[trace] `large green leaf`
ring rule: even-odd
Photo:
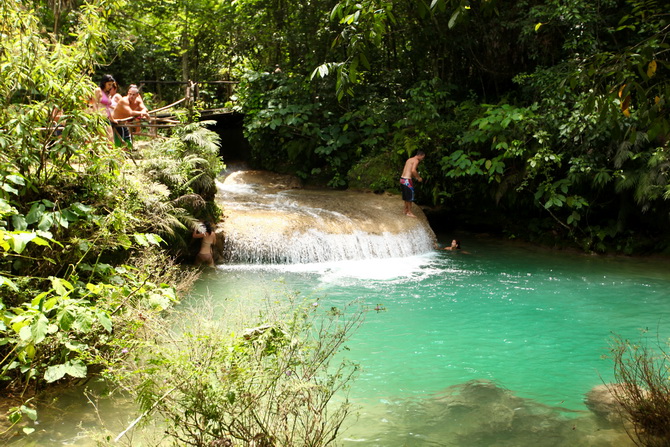
[[[31,208],[26,216],[26,221],[28,225],[38,222],[45,210],[45,206],[41,203],[37,202],[32,205]]]
[[[74,286],[68,281],[62,278],[50,277],[51,282],[52,286],[58,295],[63,296],[67,295],[71,291],[74,289]]]
[[[8,233],[6,237],[10,244],[14,252],[21,254],[25,249],[27,243],[31,241],[37,237],[36,233],[24,232],[17,232],[13,233]]]
[[[87,368],[83,361],[76,359],[66,363],[66,373],[71,376],[77,378],[85,378],[87,374]]]
[[[38,316],[31,326],[31,333],[34,344],[38,344],[42,342],[45,338],[47,334],[49,321],[44,314],[39,314]]]
[[[66,373],[66,365],[62,364],[57,365],[53,365],[48,367],[45,372],[44,378],[47,383],[51,383],[56,381],[62,378]]]
[[[19,214],[16,214],[12,216],[12,224],[15,230],[20,231],[24,231],[27,229],[28,225],[24,216]]]
[[[32,242],[38,245],[48,246],[50,244],[46,240],[40,237],[34,232],[6,232],[5,235],[5,240],[9,242],[12,250],[20,255],[24,251],[28,243]]]
[[[77,378],[85,378],[87,373],[87,368],[83,361],[77,359],[75,360],[71,360],[63,364],[49,366],[45,371],[44,378],[47,383],[51,383],[61,379],[66,375]]]
[[[60,311],[57,316],[56,319],[60,328],[64,331],[69,331],[73,324],[76,319],[76,314],[71,310],[66,307]]]
[[[97,312],[97,314],[98,320],[107,332],[111,333],[113,328],[112,325],[112,321],[109,316],[107,312],[101,310]]]

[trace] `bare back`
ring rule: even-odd
[[[407,160],[403,169],[401,177],[409,179],[415,178],[420,179],[417,169],[418,165],[421,160],[418,156],[414,156]]]

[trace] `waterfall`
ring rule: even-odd
[[[374,194],[361,192],[290,189],[295,183],[275,174],[244,171],[232,174],[219,184],[218,199],[226,217],[221,225],[224,236],[223,260],[228,263],[248,263],[296,264],[403,257],[429,252],[435,248],[435,237],[422,212],[416,207],[417,219],[402,215],[402,202],[399,196]]]
[[[429,251],[434,248],[434,241],[421,226],[406,233],[398,234],[385,233],[378,235],[357,231],[351,234],[330,234],[313,228],[301,234],[297,232],[289,237],[279,234],[264,234],[253,240],[240,237],[233,232],[226,235],[224,257],[227,262],[256,264],[263,263],[295,264],[349,260],[373,259],[410,256]]]

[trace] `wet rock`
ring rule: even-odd
[[[230,174],[224,179],[223,184],[242,184],[249,185],[251,184],[274,190],[289,189],[302,189],[302,182],[296,176],[273,173],[267,171],[249,170],[246,171],[238,171]]]
[[[616,423],[618,424],[622,422],[622,407],[615,398],[611,391],[611,387],[619,387],[622,385],[614,384],[605,385],[604,384],[593,387],[586,395],[584,401],[585,404],[590,411],[600,419],[609,423]]]
[[[374,416],[385,423],[384,431],[370,434],[369,427],[364,424],[360,438],[375,439],[375,446],[394,445],[433,445],[479,447],[517,447],[521,446],[564,447],[586,446],[591,447],[635,447],[623,428],[614,426],[605,428],[597,422],[595,416],[587,411],[574,411],[568,415],[565,409],[549,406],[530,399],[522,398],[490,381],[484,380],[475,380],[449,387],[428,399],[413,399],[408,401],[390,402]]]
[[[415,206],[416,219],[403,214],[403,203],[399,195],[382,195],[353,191],[299,189],[293,177],[259,171],[239,171],[230,175],[220,184],[217,198],[226,216],[221,226],[225,241],[223,257],[226,262],[292,264],[349,260],[379,259],[411,256],[431,251],[435,248],[436,238],[421,210]]]

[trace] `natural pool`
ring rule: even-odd
[[[462,235],[463,246],[470,254],[438,251],[408,258],[302,265],[263,266],[227,265],[205,273],[192,296],[191,301],[209,300],[223,312],[227,303],[242,300],[253,303],[268,296],[280,296],[282,291],[296,290],[319,299],[322,306],[341,306],[358,299],[367,309],[365,321],[347,345],[351,349],[344,354],[363,368],[348,397],[358,409],[358,419],[351,419],[341,439],[345,446],[453,446],[457,447],[498,446],[633,446],[621,428],[596,419],[582,401],[590,388],[612,379],[612,362],[605,358],[612,332],[637,340],[642,337],[640,330],[648,330],[647,337],[667,339],[670,334],[670,279],[667,261],[623,257],[609,258],[550,251],[493,239]],[[127,401],[99,401],[96,409],[77,392],[62,394],[51,408],[42,408],[37,432],[14,445],[96,445],[78,426],[90,429],[102,424],[116,436],[136,415]]]
[[[362,371],[348,396],[360,409],[360,419],[345,432],[345,444],[371,446],[440,445],[458,446],[521,445],[628,445],[628,438],[617,428],[601,424],[583,404],[585,394],[595,386],[613,378],[612,361],[605,358],[612,333],[637,340],[644,336],[667,338],[670,334],[670,279],[667,262],[628,258],[607,258],[549,251],[493,239],[469,237],[462,242],[469,254],[440,251],[408,258],[287,266],[225,266],[207,275],[194,295],[210,296],[214,302],[235,298],[251,301],[285,288],[313,294],[325,306],[341,306],[358,299],[370,310],[361,328],[352,336],[346,356],[362,365]]]

